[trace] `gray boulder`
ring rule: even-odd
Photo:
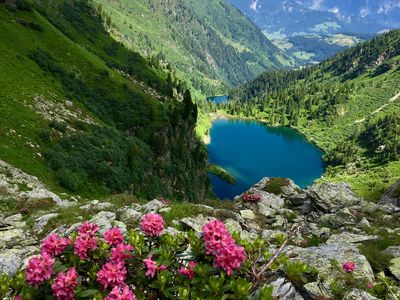
[[[356,234],[348,232],[343,232],[339,234],[334,234],[330,236],[326,243],[327,244],[348,243],[360,243],[366,241],[379,239],[378,238],[377,236],[364,235]]]
[[[400,280],[400,257],[393,259],[390,262],[391,264],[389,268],[394,277],[398,280]]]
[[[379,299],[362,290],[357,289],[353,289],[347,293],[343,298],[343,300],[377,300]]]
[[[308,189],[307,193],[315,209],[324,213],[333,213],[338,211],[343,208],[358,205],[364,201],[356,195],[349,187],[346,183],[323,183],[321,184],[315,184]]]
[[[285,278],[278,278],[277,280],[271,283],[273,287],[273,293],[272,295],[278,299],[283,300],[303,300],[304,298],[300,295],[292,284],[284,279]]]
[[[48,224],[50,220],[55,218],[59,216],[59,214],[57,213],[48,213],[50,214],[46,214],[40,217],[35,220],[35,230],[37,233],[41,233],[44,229],[44,227]]]
[[[89,222],[97,224],[99,227],[99,232],[102,234],[113,226],[113,222],[116,218],[116,214],[113,212],[106,211],[102,211],[100,212],[91,218]]]
[[[378,205],[392,205],[398,207],[400,207],[400,180],[397,181],[397,182],[393,184],[383,196],[378,203]]]
[[[155,213],[159,211],[159,210],[167,205],[156,199],[153,200],[147,203],[143,206],[145,213]]]
[[[18,256],[11,250],[0,251],[0,275],[3,274],[7,274],[8,276],[12,276],[16,274],[16,273],[20,268],[22,264],[22,259]]]
[[[383,252],[392,256],[396,258],[400,258],[400,246],[391,246],[389,247],[383,251]]]
[[[120,216],[120,220],[126,224],[131,225],[132,225],[139,221],[139,220],[142,216],[142,213],[141,213],[136,210],[132,208],[123,208],[119,210]]]
[[[327,296],[327,290],[329,294],[331,281],[343,272],[334,265],[335,260],[340,265],[347,261],[351,261],[355,263],[357,267],[354,273],[355,278],[365,279],[369,282],[374,282],[374,274],[370,265],[366,258],[362,255],[354,244],[346,243],[348,244],[333,244],[323,245],[316,247],[305,248],[295,247],[289,247],[287,251],[288,257],[292,260],[299,260],[319,270],[319,273],[325,275],[326,279],[323,283],[322,289],[317,283],[310,283],[305,286],[309,293],[316,297]]]
[[[182,218],[180,221],[183,225],[189,228],[194,230],[196,232],[201,232],[204,225],[213,220],[215,220],[215,218],[211,217],[205,217],[204,215],[200,214],[200,215],[193,217]]]

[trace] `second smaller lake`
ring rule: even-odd
[[[312,184],[314,180],[322,176],[324,169],[322,157],[323,152],[313,144],[309,142],[299,133],[292,129],[284,127],[269,127],[261,123],[253,121],[221,119],[213,122],[210,134],[212,142],[208,145],[209,155],[209,160],[213,163],[221,166],[233,175],[237,181],[236,185],[231,185],[220,179],[216,175],[211,175],[211,180],[215,194],[221,199],[231,199],[245,191],[264,177],[279,177],[290,178],[302,188]]]
[[[225,103],[229,101],[229,96],[225,95],[220,95],[222,96],[215,96],[207,97],[207,100],[216,104]]]

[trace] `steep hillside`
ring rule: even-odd
[[[377,198],[396,179],[400,176],[400,163],[398,159],[400,152],[400,142],[398,136],[398,119],[400,88],[400,30],[395,30],[343,52],[317,66],[296,71],[286,71],[268,72],[232,92],[232,96],[235,100],[224,107],[229,113],[261,119],[273,125],[289,125],[297,128],[311,140],[326,151],[327,171],[325,179],[349,181],[356,190],[368,198]]]
[[[225,82],[229,85],[237,85],[253,78],[265,70],[280,68],[290,64],[285,55],[267,39],[258,28],[236,9],[224,0],[201,1],[189,0],[169,0],[165,1],[145,0],[132,1],[124,0],[95,0],[99,5],[99,10],[105,15],[110,30],[116,38],[120,40],[126,45],[156,60],[171,64],[178,72],[180,78],[184,78],[197,89],[209,95],[225,91]]]
[[[163,195],[194,200],[203,198],[208,192],[208,179],[206,169],[206,152],[193,135],[198,109],[193,105],[189,94],[171,81],[167,71],[129,50],[108,35],[95,9],[86,1],[54,1],[40,0],[33,2],[8,0],[0,2],[0,87],[0,138],[0,158],[30,174],[38,177],[55,191],[65,191],[93,197],[98,195],[125,191],[148,197]],[[182,100],[170,98],[173,93]]]

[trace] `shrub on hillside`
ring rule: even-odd
[[[3,275],[0,279],[0,296],[15,299],[57,299],[167,299],[249,299],[272,299],[272,287],[265,284],[283,276],[298,288],[315,278],[316,271],[300,262],[290,262],[281,254],[287,240],[277,246],[277,251],[269,252],[271,245],[260,239],[250,242],[244,242],[234,238],[222,222],[216,220],[204,225],[202,237],[198,237],[193,231],[185,235],[177,235],[161,234],[164,228],[164,221],[160,215],[150,214],[143,217],[141,223],[141,232],[132,229],[125,236],[119,228],[112,228],[100,235],[98,226],[85,221],[73,235],[67,238],[52,234],[43,241],[40,254],[29,261],[26,270],[17,274],[13,279]]]

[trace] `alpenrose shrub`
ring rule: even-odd
[[[259,194],[245,193],[247,194],[242,195],[241,199],[242,199],[243,203],[244,202],[256,203],[262,200],[262,196]]]
[[[272,287],[267,285],[279,277],[284,277],[296,287],[301,287],[312,278],[316,278],[316,271],[299,262],[290,262],[282,253],[288,239],[282,239],[274,245],[261,239],[250,242],[241,241],[236,237],[232,236],[222,222],[217,220],[210,222],[204,226],[200,238],[192,230],[186,234],[177,235],[161,234],[164,228],[164,221],[159,214],[148,214],[141,219],[141,230],[131,230],[125,235],[119,228],[112,228],[100,235],[98,225],[84,222],[72,236],[67,238],[52,234],[42,242],[41,254],[29,260],[26,270],[20,272],[12,279],[4,275],[0,277],[0,298],[17,299],[56,299],[60,300],[79,299],[121,299],[125,300],[140,299],[272,299]]]

